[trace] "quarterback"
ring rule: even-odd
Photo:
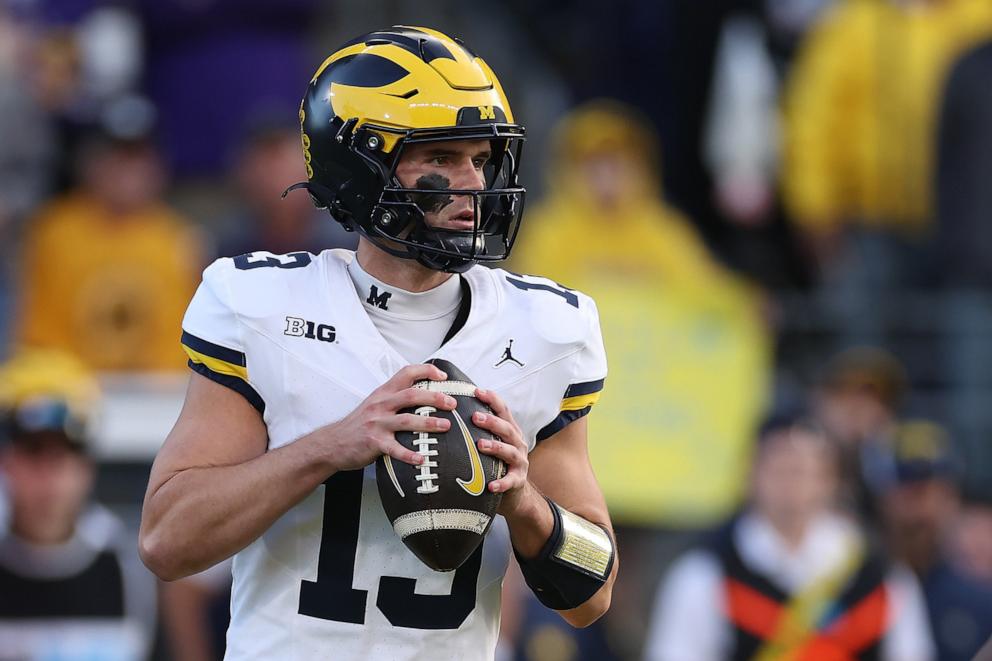
[[[314,74],[301,104],[302,149],[309,181],[297,185],[360,239],[357,251],[255,253],[219,260],[207,268],[183,320],[182,339],[193,372],[183,409],[153,465],[142,516],[140,550],[145,563],[165,581],[195,573],[233,555],[233,588],[227,659],[492,659],[498,638],[501,581],[512,553],[536,596],[574,626],[586,626],[607,611],[618,565],[610,518],[587,456],[587,417],[603,386],[607,367],[594,302],[549,280],[482,266],[508,257],[520,224],[525,193],[516,180],[525,130],[515,122],[501,86],[487,64],[459,41],[427,28],[395,27],[356,38],[331,55]],[[396,442],[396,431],[445,432],[451,424],[445,419],[401,412],[413,406],[455,409],[455,399],[442,392],[411,387],[418,381],[447,379],[430,358],[444,359],[463,370],[479,386],[475,395],[493,411],[476,413],[472,422],[501,440],[479,439],[477,451],[503,459],[508,471],[486,487],[502,496],[494,528],[473,556],[453,572],[433,572],[404,546],[383,512],[374,477],[377,456],[418,466],[426,458]]]

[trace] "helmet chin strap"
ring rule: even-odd
[[[464,272],[476,262],[466,257],[456,257],[423,250],[416,250],[416,261],[430,269],[456,273]],[[432,228],[430,239],[441,248],[456,251],[463,254],[470,254],[472,250],[473,235],[460,232],[438,230]],[[426,228],[417,228],[411,236],[418,234]],[[424,245],[431,246],[427,241],[421,241]],[[479,242],[483,238],[479,236]]]

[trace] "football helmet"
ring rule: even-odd
[[[345,44],[323,62],[310,82],[300,108],[303,151],[309,181],[290,188],[306,187],[318,208],[325,208],[349,230],[357,231],[389,254],[412,259],[434,270],[461,272],[478,261],[491,262],[508,258],[519,227],[526,192],[517,179],[525,128],[514,123],[509,105],[498,80],[486,63],[458,40],[427,28],[399,26],[363,35]],[[396,177],[396,168],[406,147],[416,143],[477,139],[490,140],[492,155],[484,167],[485,183],[481,190],[404,187]],[[429,225],[424,214],[437,206],[441,189],[445,196],[469,196],[474,208],[474,227],[470,230],[439,229]]]

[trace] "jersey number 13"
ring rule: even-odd
[[[353,588],[354,566],[358,543],[363,477],[363,470],[338,472],[325,481],[323,524],[316,581],[301,581],[299,614],[323,619],[364,625],[368,591]],[[376,605],[393,626],[422,629],[458,629],[475,607],[477,582],[482,560],[482,544],[475,552],[455,573],[450,595],[423,595],[415,593],[416,578],[380,576]]]

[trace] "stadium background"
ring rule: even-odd
[[[614,608],[595,630],[527,638],[508,625],[506,655],[517,645],[520,658],[639,658],[655,590],[673,556],[735,511],[745,493],[756,427],[768,413],[805,405],[853,455],[866,443],[895,454],[889,438],[902,420],[928,420],[946,428],[963,502],[942,543],[976,582],[992,582],[992,280],[990,267],[992,114],[987,83],[992,74],[983,46],[992,36],[992,2],[977,0],[681,0],[439,2],[220,0],[182,1],[2,0],[0,8],[0,332],[5,356],[27,344],[71,352],[98,374],[104,393],[92,439],[100,473],[95,496],[136,529],[149,463],[180,407],[186,376],[178,340],[180,315],[204,265],[217,256],[350,245],[355,239],[297,200],[276,201],[281,189],[303,177],[294,124],[300,93],[321,59],[346,38],[389,24],[429,25],[465,39],[499,74],[518,118],[529,130],[522,173],[531,199],[512,268],[547,275],[597,297],[612,368],[606,393],[591,422],[591,452],[618,528],[624,563]],[[176,624],[159,627],[154,655],[166,659],[183,634]],[[223,569],[197,586],[197,598],[223,600]],[[852,498],[868,534],[882,534],[878,515]],[[158,617],[167,618],[186,597],[166,593]],[[125,209],[112,221],[103,206]]]

